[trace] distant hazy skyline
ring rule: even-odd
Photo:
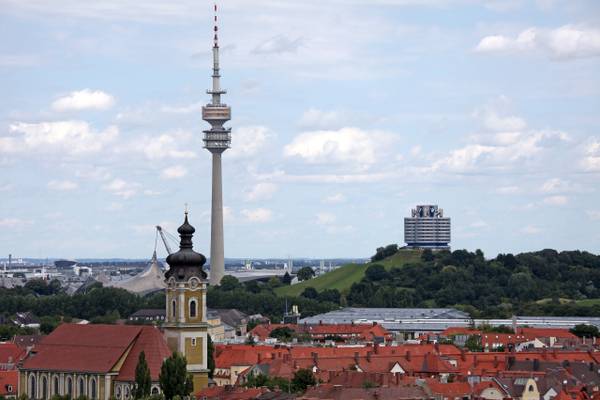
[[[232,149],[223,155],[226,257],[369,257],[379,245],[403,242],[403,219],[417,203],[438,204],[452,220],[452,248],[482,249],[487,256],[548,248],[600,251],[600,2],[593,0],[220,0],[222,85],[229,91],[223,100],[232,106]],[[212,31],[212,1],[125,0],[0,0],[0,257],[150,257],[154,246],[154,225],[161,224],[173,234],[181,222],[185,203],[189,203],[191,223],[196,227],[195,248],[209,255],[210,213],[210,154],[202,148],[201,105],[209,101]]]

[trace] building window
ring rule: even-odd
[[[95,399],[97,398],[97,394],[96,381],[93,377],[90,382],[90,395],[91,399]]]
[[[189,305],[190,311],[189,310],[190,318],[196,318],[197,314],[197,305],[196,300],[191,300]]]
[[[126,386],[125,389],[124,394],[125,394],[124,398],[127,399],[129,399],[130,395],[130,390],[128,386]]]
[[[9,384],[10,385],[6,385],[6,389],[8,393],[12,393],[13,391],[13,386]]]
[[[34,399],[37,398],[36,391],[37,387],[36,383],[36,379],[34,375],[32,374],[30,375],[29,384],[29,397],[30,399]]]
[[[196,346],[196,338],[192,338],[191,340],[191,344],[192,346]]]
[[[80,377],[78,383],[78,392],[79,396],[84,396],[85,394],[85,383],[83,377]]]
[[[533,385],[530,385],[528,389],[530,391],[528,392],[533,392],[534,390],[534,389]]]
[[[59,390],[60,392],[59,383],[59,378],[56,376],[54,376],[53,381],[53,395],[60,395]]]
[[[42,377],[42,390],[41,397],[43,400],[47,400],[48,398],[48,382],[46,376]]]
[[[69,399],[73,397],[73,386],[72,379],[71,377],[67,377],[66,382],[66,393]]]
[[[159,394],[159,390],[155,385],[153,388],[152,386],[151,393],[153,395],[157,395]]]
[[[121,399],[121,395],[122,393],[120,384],[119,386],[117,386],[115,391],[115,395],[117,399]]]
[[[176,300],[172,300],[172,307],[171,314],[173,318],[176,318],[176,311],[177,305]]]

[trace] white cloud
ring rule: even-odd
[[[174,159],[187,159],[196,157],[196,153],[190,150],[188,146],[181,146],[191,140],[191,134],[183,132],[169,134],[162,134],[158,136],[144,136],[133,141],[129,147],[144,154],[144,156],[150,160],[157,160],[169,158]],[[130,148],[126,147],[121,152],[126,152]]]
[[[268,128],[261,126],[246,126],[234,130],[232,134],[232,143],[231,148],[227,153],[227,157],[238,158],[253,157],[261,151],[267,142],[267,141],[272,135]]]
[[[186,114],[199,113],[202,111],[203,103],[199,102],[183,106],[172,106],[166,105],[162,106],[160,110],[165,113],[180,114]]]
[[[600,220],[600,210],[587,210],[586,212],[590,219],[591,218],[593,220]]]
[[[346,200],[346,196],[345,196],[341,193],[337,193],[328,196],[323,199],[323,203],[330,204],[337,204],[344,203]]]
[[[148,189],[143,191],[143,194],[146,196],[152,197],[153,196],[158,196],[162,194],[162,192]]]
[[[500,188],[496,189],[496,193],[504,195],[508,195],[518,193],[519,191],[519,187],[515,186],[505,186],[503,187],[498,187]]]
[[[117,126],[111,126],[101,132],[96,132],[92,130],[88,123],[83,121],[59,121],[55,122],[29,123],[18,122],[10,125],[9,129],[11,133],[20,135],[16,137],[0,137],[0,153],[22,153],[30,151],[47,152],[55,151],[70,155],[81,155],[100,151],[109,143],[115,140],[118,135],[118,130]]]
[[[343,128],[339,130],[325,130],[306,132],[295,137],[291,143],[285,146],[284,155],[288,157],[299,157],[310,163],[341,163],[353,165],[360,168],[364,168],[376,162],[381,155],[378,151],[383,150],[390,141],[389,135],[381,132],[364,131],[358,128]]]
[[[552,178],[545,181],[542,185],[540,189],[544,193],[566,193],[573,192],[582,190],[576,185],[572,184],[572,183],[559,178]]]
[[[138,184],[134,183],[127,182],[123,179],[117,178],[103,186],[103,189],[111,193],[124,199],[128,199],[134,196],[137,192]]]
[[[111,202],[107,207],[106,209],[111,212],[118,211],[122,210],[124,207],[122,203],[115,202]]]
[[[176,165],[167,168],[163,170],[161,174],[161,178],[166,179],[179,179],[184,177],[187,175],[188,171],[186,168],[180,165]]]
[[[526,128],[526,122],[522,118],[515,116],[500,116],[497,112],[493,110],[488,109],[483,112],[482,118],[484,126],[489,130],[496,132],[511,132],[520,131]]]
[[[477,220],[470,224],[470,227],[476,229],[488,228],[489,224],[482,220]]]
[[[279,188],[275,184],[267,182],[262,182],[255,185],[250,189],[245,192],[244,197],[246,201],[256,201],[270,199],[277,190]]]
[[[550,196],[546,197],[543,199],[543,203],[548,205],[559,206],[565,205],[569,202],[569,198],[567,196],[557,195],[555,196]]]
[[[299,48],[302,45],[303,41],[301,37],[296,38],[292,39],[284,35],[277,35],[259,44],[252,52],[256,54],[272,54],[295,53]]]
[[[57,181],[59,180],[50,180],[52,181],[48,182],[47,187],[52,190],[61,191],[70,191],[74,190],[78,188],[78,184],[74,182],[67,180]]]
[[[587,171],[600,171],[600,139],[596,138],[591,138],[585,146],[584,151],[584,156],[581,162],[582,167]]]
[[[541,232],[541,229],[533,225],[528,225],[521,229],[521,233],[529,235],[532,235],[537,234]]]
[[[13,185],[11,184],[2,184],[4,185],[0,185],[0,192],[9,192],[13,190]]]
[[[314,108],[311,108],[304,112],[300,120],[300,126],[309,129],[337,129],[348,125],[349,117],[346,113],[339,111],[325,111]]]
[[[446,171],[460,173],[475,173],[487,170],[505,170],[517,167],[522,162],[533,159],[541,154],[545,149],[555,147],[559,144],[570,140],[570,136],[563,132],[551,131],[529,131],[527,132],[520,132],[514,136],[513,140],[509,141],[498,140],[495,134],[489,138],[492,144],[469,144],[462,148],[451,151],[448,156],[444,157],[433,163],[432,171]]]
[[[18,218],[10,217],[12,218],[0,218],[0,227],[8,228],[12,229],[16,229],[31,225],[33,224],[33,220],[25,220]]]
[[[256,209],[244,209],[240,212],[245,218],[249,222],[263,223],[272,220],[272,211],[268,209],[264,208],[258,208]]]
[[[336,220],[336,216],[330,213],[325,212],[321,212],[316,215],[316,220],[317,224],[322,225],[330,225],[334,224]]]
[[[474,49],[478,52],[490,53],[544,52],[552,59],[563,60],[600,56],[600,30],[594,28],[565,25],[558,28],[549,30],[532,27],[521,32],[515,37],[500,35],[485,36]]]
[[[56,111],[62,112],[67,111],[79,111],[88,109],[105,110],[111,108],[115,102],[114,96],[102,91],[96,90],[85,89],[80,91],[72,91],[69,95],[59,98],[52,103],[52,108]]]

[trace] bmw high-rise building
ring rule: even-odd
[[[445,218],[443,214],[443,210],[436,205],[418,205],[412,212],[411,218],[404,218],[404,230],[405,242],[409,248],[450,249],[449,244],[451,240],[451,223],[450,218]]]

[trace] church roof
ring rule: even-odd
[[[170,355],[165,342],[159,330],[151,326],[106,325],[92,325],[62,324],[40,342],[24,361],[22,369],[33,370],[105,373],[111,371],[123,356],[128,355],[119,372],[119,377],[127,378],[134,373],[139,353],[143,350],[146,355],[153,379],[158,377],[158,372],[162,363],[161,357]]]
[[[118,381],[126,381],[130,382],[135,381],[135,370],[139,359],[139,355],[143,350],[146,361],[150,370],[152,381],[158,381],[160,371],[163,361],[172,355],[161,333],[157,328],[149,326],[143,326],[140,334],[128,355],[116,379]]]
[[[167,279],[174,275],[178,280],[186,280],[193,276],[198,277],[202,279],[206,279],[207,275],[205,271],[201,268],[206,262],[205,256],[193,250],[192,238],[196,228],[189,224],[187,211],[184,222],[178,229],[180,236],[180,250],[169,255],[166,260],[170,268],[164,275]]]

